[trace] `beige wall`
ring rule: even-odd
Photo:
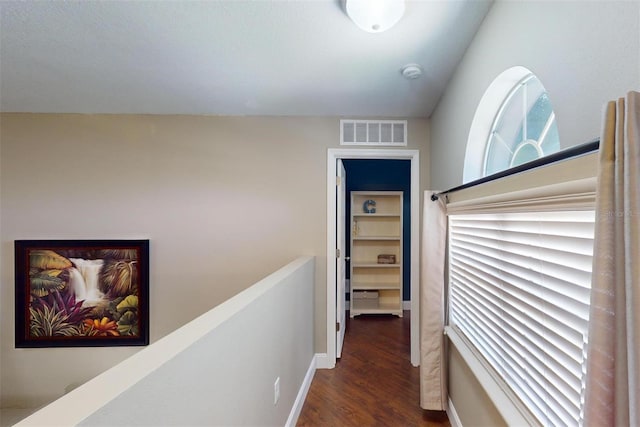
[[[499,74],[508,68],[519,65],[528,68],[538,76],[548,91],[556,114],[562,147],[567,147],[586,142],[600,136],[601,110],[606,101],[625,95],[627,91],[640,89],[640,2],[622,1],[569,2],[565,1],[507,1],[497,0],[492,7],[458,67],[431,119],[431,182],[433,188],[444,190],[462,184],[464,159],[469,129],[478,104],[486,89]],[[459,414],[463,425],[500,425],[486,394],[477,391],[477,381],[462,359],[453,351],[449,358],[449,377],[452,401]]]
[[[471,123],[480,99],[493,80],[506,69],[516,66],[526,67],[537,75],[548,91],[556,116],[562,148],[593,140],[600,136],[601,112],[605,102],[625,95],[627,91],[640,89],[640,1],[518,1],[498,0],[493,5],[446,89],[431,119],[431,180],[434,188],[444,190],[461,184],[466,146]]]
[[[449,373],[448,382],[450,399],[454,404],[456,412],[463,425],[469,427],[499,427],[506,426],[507,424],[496,408],[491,402],[487,394],[455,347],[449,342],[448,350],[449,358]],[[470,400],[469,396],[474,396]]]
[[[66,388],[85,381],[137,351],[133,348],[14,349],[14,306],[13,243],[14,239],[147,238],[151,240],[151,341],[158,339],[302,254],[317,256],[315,296],[315,352],[326,352],[326,148],[339,147],[339,118],[238,117],[2,114],[0,131],[1,275],[1,376],[3,406],[38,405],[63,394]],[[420,149],[423,168],[421,182],[427,184],[428,148],[428,120],[409,120],[409,149]]]
[[[315,259],[311,257],[300,257],[257,283],[159,340],[22,421],[14,427],[69,426],[130,426],[284,426],[292,409],[313,359],[313,303]],[[280,393],[278,401],[274,404],[274,381],[279,377]]]

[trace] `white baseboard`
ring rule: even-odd
[[[403,301],[403,310],[408,311],[412,310],[411,309],[411,301]]]
[[[448,400],[448,406],[446,412],[448,416],[451,427],[462,427],[462,424],[460,419],[450,398]]]
[[[317,356],[316,354],[312,359],[303,381],[296,397],[295,401],[285,425],[285,427],[294,427],[296,424],[305,402],[307,394],[311,385],[316,369],[317,364],[316,360]]]
[[[316,367],[318,369],[331,369],[335,366],[330,366],[329,363],[328,358],[328,354],[326,353],[316,353],[315,355]]]

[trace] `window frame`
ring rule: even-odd
[[[480,179],[487,176],[486,165],[486,156],[493,130],[495,125],[500,118],[501,113],[509,99],[522,82],[534,76],[542,85],[541,80],[530,70],[521,66],[514,66],[504,71],[493,80],[481,97],[472,120],[468,135],[464,161],[463,180],[464,184]],[[545,157],[556,153],[555,152],[545,153]],[[552,112],[555,122],[555,113],[552,108]]]
[[[595,207],[576,209],[553,205],[550,209],[542,204],[512,211],[506,206],[470,213],[449,215],[449,324],[471,344],[502,386],[507,388],[542,425],[580,424],[585,383],[586,341],[588,330],[590,282],[595,214]],[[575,227],[564,227],[563,223],[574,218],[577,222]],[[560,259],[569,261],[559,264]]]
[[[520,210],[529,210],[532,203],[537,203],[542,198],[547,198],[548,206],[555,205],[554,209],[560,209],[563,205],[581,209],[592,208],[595,200],[595,193],[597,154],[599,142],[597,140],[553,154],[553,161],[547,158],[538,159],[536,167],[528,164],[498,173],[491,177],[486,177],[462,185],[442,193],[438,196],[446,196],[448,214],[472,210],[489,206],[497,209],[504,208]],[[518,397],[495,375],[479,353],[457,329],[448,324],[445,327],[445,333],[474,375],[483,387],[499,412],[509,425],[535,425],[539,423],[520,401]]]
[[[528,117],[533,108],[541,96],[548,93],[537,76],[533,72],[528,72],[514,85],[504,98],[494,117],[489,133],[485,142],[482,170],[482,176],[492,175],[489,171],[489,165],[491,150],[496,141],[495,136],[511,154],[508,166],[499,170],[504,170],[516,166],[515,162],[519,151],[528,146],[533,146],[537,151],[537,159],[560,150],[559,142],[555,150],[545,153],[542,147],[551,128],[555,125],[557,130],[557,125],[553,108],[548,116],[540,136],[535,140],[528,137]],[[497,130],[501,124],[506,111],[513,108],[513,98],[522,92],[523,103],[519,118],[519,128],[521,128],[523,133],[523,139],[512,147],[508,145],[514,141],[507,142]],[[528,109],[530,85],[534,79],[542,88],[542,91],[531,104]]]

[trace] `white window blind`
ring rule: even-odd
[[[462,213],[449,215],[450,324],[461,331],[483,356],[504,383],[543,425],[580,425],[583,398],[585,350],[589,308],[595,212],[587,210],[564,211]]]

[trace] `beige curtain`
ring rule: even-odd
[[[596,205],[596,222],[590,319],[585,402],[585,426],[640,426],[640,174],[640,93],[630,92],[627,97],[609,103],[605,109],[600,147],[600,157]]]
[[[435,192],[426,191],[424,197],[420,292],[420,352],[421,356],[420,367],[420,392],[421,408],[428,410],[445,410],[447,403],[446,372],[444,346],[444,318],[445,314],[444,295],[444,279],[446,236],[446,207],[442,197],[434,201],[430,198]]]

